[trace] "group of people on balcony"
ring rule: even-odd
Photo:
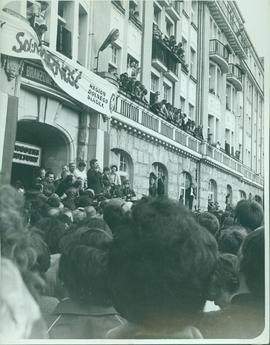
[[[153,38],[157,40],[158,41],[162,42],[170,49],[173,54],[177,55],[180,60],[184,61],[184,50],[182,47],[182,43],[180,42],[177,44],[176,40],[174,35],[172,35],[168,38],[167,36],[162,37],[163,35],[157,24],[154,23],[153,26]]]
[[[27,18],[30,24],[35,31],[40,41],[41,41],[42,37],[42,36],[47,30],[48,29],[45,17],[46,12],[49,6],[49,5],[48,1],[34,1],[27,9]]]

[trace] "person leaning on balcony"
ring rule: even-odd
[[[186,114],[184,114],[183,117],[183,122],[182,126],[184,131],[188,130],[187,129],[188,119]]]
[[[120,76],[120,88],[125,91],[127,91],[127,88],[129,80],[128,74],[125,72],[126,73],[122,73]]]
[[[221,145],[219,141],[217,141],[216,146],[217,149],[220,149],[221,147]]]
[[[161,102],[161,111],[162,115],[166,117],[166,119],[168,118],[169,114],[168,115],[168,110],[166,105],[167,103],[166,99],[163,99]]]

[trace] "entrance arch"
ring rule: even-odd
[[[47,170],[52,170],[56,175],[60,173],[61,167],[69,162],[70,158],[70,141],[67,136],[59,129],[53,126],[35,121],[31,120],[19,120],[17,126],[16,141],[27,144],[34,145],[41,148],[41,154],[40,167],[43,167]],[[18,180],[21,180],[26,188],[30,187],[39,167],[31,166],[26,164],[16,163],[12,163],[12,173],[11,182],[13,183]]]

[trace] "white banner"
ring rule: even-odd
[[[102,78],[73,61],[65,57],[56,51],[52,51],[46,46],[40,45],[36,34],[26,19],[19,15],[15,16],[11,14],[1,11],[0,20],[0,53],[7,55],[24,59],[40,59],[46,71],[60,88],[73,98],[87,106],[97,111],[110,117],[115,105],[117,88],[106,80]]]

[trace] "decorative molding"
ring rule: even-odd
[[[1,64],[6,74],[8,81],[11,81],[21,75],[23,69],[24,61],[24,60],[19,58],[5,55],[2,54],[1,57]]]

